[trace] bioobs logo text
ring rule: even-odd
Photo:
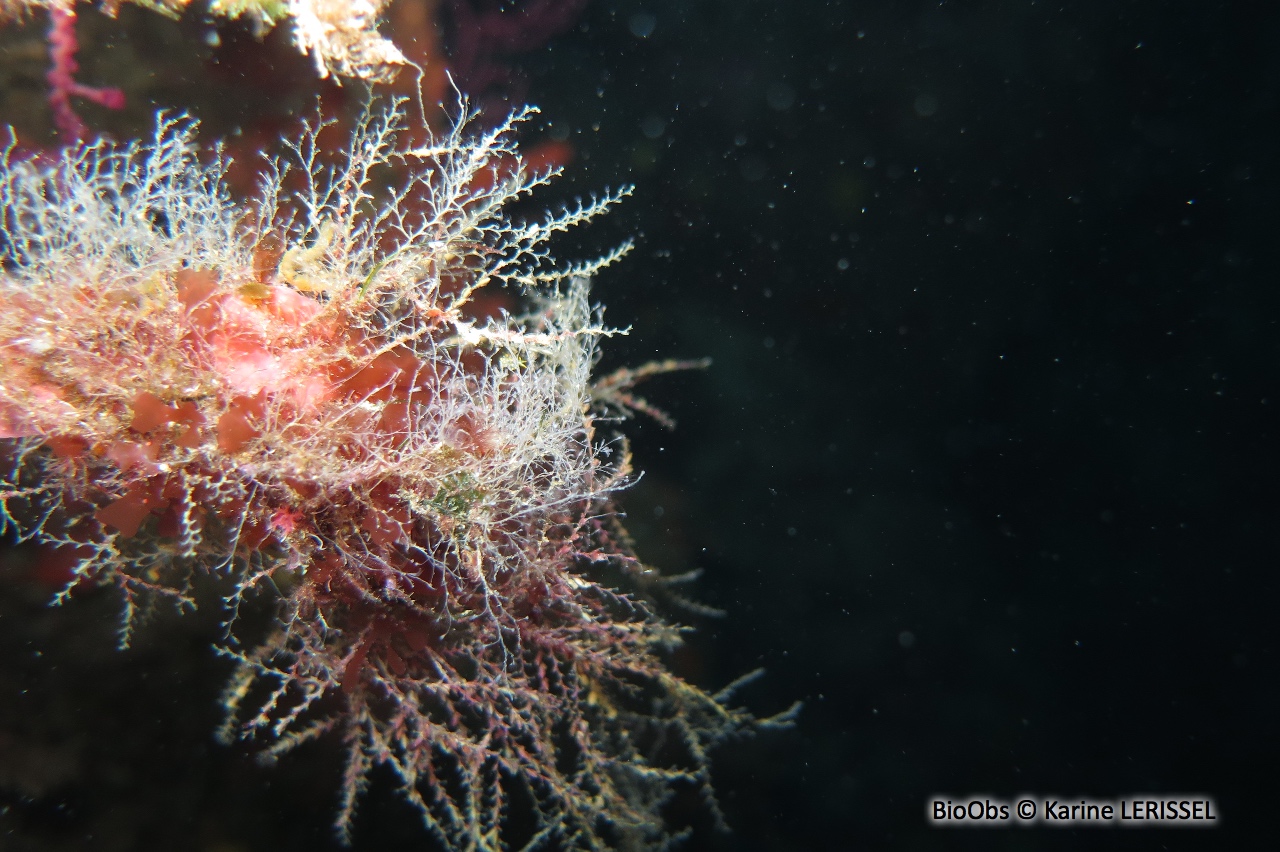
[[[976,798],[958,801],[935,798],[927,801],[926,811],[928,820],[933,823],[987,825],[1008,823],[1013,815],[1008,802],[986,798]]]
[[[925,801],[926,820],[932,825],[942,827],[985,827],[998,828],[1011,825],[1056,827],[1159,828],[1214,828],[1219,825],[1220,813],[1216,799],[1212,795],[1200,794],[1129,795],[1112,798],[1025,795],[1012,800],[983,794],[968,796],[934,796]]]

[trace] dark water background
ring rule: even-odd
[[[1276,757],[1277,312],[1275,214],[1280,15],[1262,4],[1097,2],[685,3],[617,3],[618,21],[653,14],[653,35],[632,40],[597,6],[590,34],[615,46],[600,107],[604,158],[631,165],[644,237],[639,258],[600,289],[615,316],[636,317],[634,345],[716,358],[708,373],[678,380],[675,435],[646,434],[636,451],[650,473],[633,502],[636,525],[672,538],[670,563],[705,567],[704,597],[730,612],[695,642],[713,682],[759,664],[770,674],[749,696],[767,711],[798,695],[807,702],[797,732],[722,750],[719,766],[736,835],[720,848],[1225,848],[1268,836]],[[1143,791],[1212,792],[1223,810],[1220,834],[1020,831],[941,836],[922,820],[927,796],[1028,792],[1092,797]]]
[[[606,367],[672,355],[715,359],[709,371],[661,379],[645,392],[681,422],[674,434],[641,422],[631,431],[644,478],[625,501],[642,554],[667,570],[705,569],[696,594],[728,615],[704,620],[675,662],[682,674],[711,687],[762,665],[768,674],[740,695],[763,715],[805,701],[796,729],[723,746],[714,766],[732,836],[699,828],[688,849],[894,849],[1263,848],[1275,829],[1276,681],[1278,359],[1276,261],[1280,11],[1265,3],[987,0],[983,2],[759,2],[755,0],[592,0],[575,28],[519,60],[522,96],[543,105],[544,130],[572,142],[577,159],[555,195],[632,181],[637,195],[581,243],[584,251],[634,232],[640,248],[597,284],[611,320],[635,330],[608,352]],[[101,635],[75,635],[71,620],[13,596],[3,604],[8,681],[60,691],[61,703],[9,704],[12,714],[64,712],[78,730],[80,779],[40,801],[8,801],[15,848],[106,848],[115,811],[146,825],[135,848],[326,849],[337,764],[294,759],[267,773],[210,741],[224,664],[207,654],[207,623],[167,622],[122,661]],[[1216,797],[1222,824],[1215,832],[1071,830],[940,831],[925,824],[925,801],[934,794],[1012,796],[1025,792],[1095,797],[1137,793],[1206,793]],[[414,821],[382,778],[362,809],[358,848],[415,848]]]

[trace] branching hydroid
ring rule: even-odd
[[[404,111],[395,103],[362,116],[343,157],[329,157],[318,142],[324,123],[312,121],[286,159],[272,163],[256,200],[236,204],[225,188],[226,159],[197,153],[193,120],[164,114],[146,144],[89,143],[49,163],[19,160],[10,147],[0,164],[0,219],[7,237],[0,286],[0,435],[6,443],[0,522],[22,536],[73,548],[79,556],[67,589],[106,584],[123,592],[125,644],[141,607],[158,598],[193,607],[192,574],[211,571],[226,576],[228,633],[219,648],[238,667],[226,691],[224,739],[253,739],[270,758],[323,734],[341,738],[348,758],[336,825],[345,837],[370,768],[388,765],[430,832],[452,849],[631,847],[671,839],[658,808],[673,788],[690,784],[711,799],[706,747],[758,722],[666,671],[658,655],[679,642],[679,630],[658,617],[647,599],[660,580],[631,554],[610,505],[631,474],[625,442],[597,435],[593,411],[655,410],[630,392],[636,381],[676,361],[590,382],[599,340],[615,333],[587,297],[591,277],[626,253],[626,245],[592,262],[557,267],[548,248],[553,235],[591,220],[629,193],[625,188],[529,222],[510,218],[509,206],[555,175],[525,171],[511,138],[522,112],[489,131],[470,136],[467,108],[447,132],[414,149],[397,146]],[[244,597],[257,591],[280,595],[278,626],[262,643],[246,641],[235,617]],[[479,294],[502,288],[523,310],[478,309]]]

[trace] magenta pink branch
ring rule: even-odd
[[[81,140],[86,137],[86,128],[70,102],[73,96],[83,98],[111,109],[121,109],[126,101],[120,89],[112,87],[91,87],[74,80],[79,67],[74,57],[79,47],[74,25],[76,21],[75,0],[59,0],[50,6],[50,29],[48,35],[51,66],[46,78],[51,88],[49,98],[56,127],[66,139]]]

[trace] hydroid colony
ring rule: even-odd
[[[225,576],[228,634],[219,649],[237,665],[225,695],[224,738],[251,738],[269,758],[317,736],[339,737],[348,755],[336,826],[346,836],[371,768],[388,765],[428,830],[449,848],[644,846],[671,839],[659,809],[672,790],[689,785],[711,800],[706,747],[757,722],[668,672],[657,655],[680,637],[645,601],[662,581],[630,554],[609,502],[631,473],[624,443],[596,434],[596,412],[627,410],[630,386],[653,368],[591,381],[598,341],[615,333],[588,300],[590,277],[625,254],[627,245],[595,261],[557,268],[548,255],[548,239],[607,210],[625,190],[526,223],[510,219],[505,208],[552,176],[525,172],[511,138],[517,116],[490,131],[469,136],[466,115],[421,148],[397,145],[404,112],[396,103],[363,116],[341,158],[325,158],[313,123],[285,161],[272,165],[254,202],[235,203],[225,188],[226,159],[198,156],[193,120],[162,115],[150,141],[121,145],[102,141],[69,149],[54,161],[21,160],[10,148],[0,165],[0,215],[6,237],[0,287],[0,432],[4,445],[0,521],[20,537],[65,546],[79,555],[68,588],[114,586],[123,598],[122,643],[144,608],[165,599],[194,608],[193,577],[203,572]],[[279,596],[277,626],[264,640],[242,637],[236,617],[241,601],[257,591]],[[483,287],[518,293],[526,308],[517,314],[473,310]]]

